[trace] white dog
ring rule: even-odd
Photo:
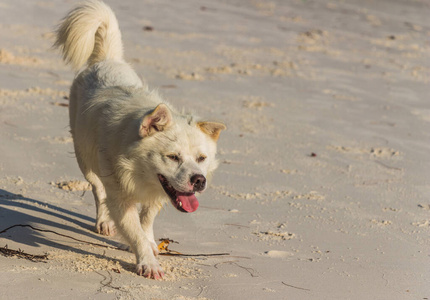
[[[206,180],[217,167],[216,154],[216,143],[220,133],[226,127],[221,123],[198,120],[194,116],[180,114],[154,92],[149,91],[129,65],[124,61],[121,35],[115,15],[107,5],[100,1],[89,1],[78,6],[68,14],[58,27],[55,46],[61,49],[65,62],[70,64],[78,73],[70,90],[70,125],[78,164],[85,177],[92,185],[97,211],[96,232],[112,236],[117,229],[129,244],[136,257],[136,272],[146,277],[160,279],[164,273],[155,257],[158,253],[153,232],[153,221],[163,204],[170,200],[174,207],[183,212],[194,212],[199,204],[194,192],[203,192],[206,187]],[[142,211],[138,212],[137,203],[141,203]]]

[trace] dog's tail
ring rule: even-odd
[[[68,64],[71,64],[72,68],[77,71],[86,63],[90,66],[98,62],[109,59],[123,61],[123,47],[121,39],[121,35],[116,17],[110,7],[101,1],[97,0],[91,0],[81,4],[71,11],[62,21],[56,31],[56,40],[54,47],[61,49],[64,61]]]

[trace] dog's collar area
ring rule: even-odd
[[[168,181],[166,177],[158,173],[158,178],[164,190],[171,200],[172,205],[177,209],[182,212],[189,212],[187,213],[193,212],[198,209],[199,203],[194,193],[188,193],[180,192],[173,188],[173,187]]]

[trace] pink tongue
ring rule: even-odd
[[[199,203],[197,199],[194,194],[187,194],[177,193],[177,201],[180,201],[182,204],[182,208],[185,211],[190,213],[196,211],[199,205]],[[179,209],[181,208],[181,207],[176,207]]]

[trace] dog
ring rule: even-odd
[[[193,115],[180,113],[144,84],[123,57],[123,47],[118,22],[111,8],[101,1],[91,0],[78,5],[61,21],[57,29],[54,47],[60,50],[66,64],[70,64],[77,73],[70,90],[69,116],[71,133],[78,164],[87,181],[91,184],[96,206],[96,232],[105,235],[113,235],[117,231],[123,236],[136,257],[136,273],[148,278],[160,279],[165,275],[156,258],[158,251],[153,232],[153,221],[163,205],[170,201],[178,211],[191,213],[200,206],[195,194],[203,192],[211,175],[218,165],[216,158],[217,141],[221,131],[227,129],[223,123],[203,120]]]

